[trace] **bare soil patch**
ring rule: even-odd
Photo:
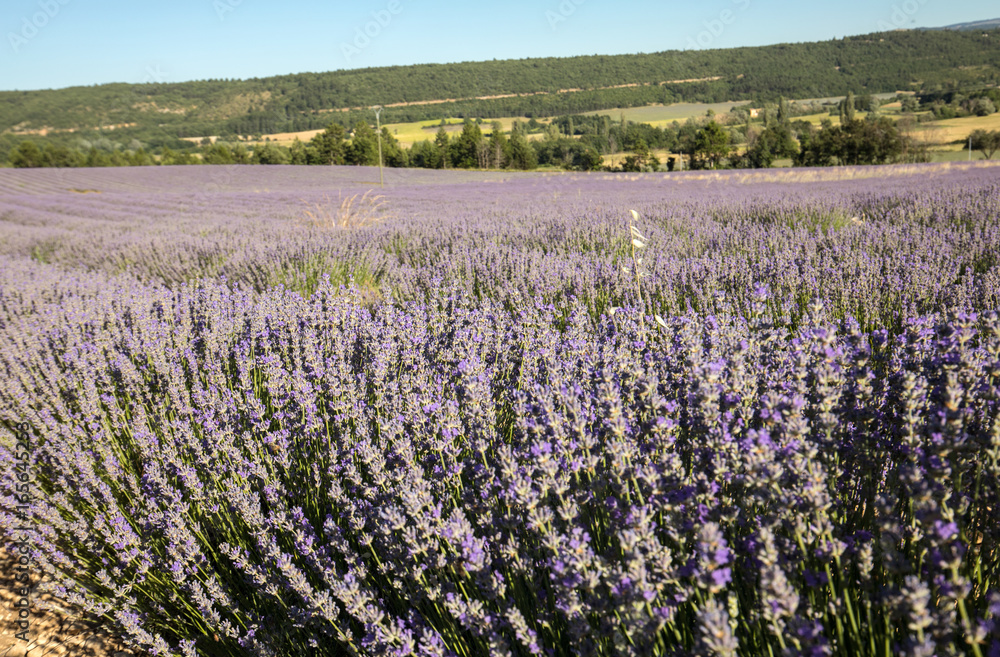
[[[21,599],[19,588],[23,586],[15,581],[16,555],[5,547],[0,547],[0,657],[53,657],[57,656],[82,657],[139,657],[139,653],[130,650],[105,627],[103,622],[48,594],[37,594],[41,572],[36,568],[32,570],[26,634],[17,635],[23,631],[18,624],[20,611],[16,606]]]

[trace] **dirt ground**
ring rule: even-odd
[[[61,603],[49,595],[42,595],[36,598],[34,594],[40,573],[37,569],[31,572],[32,585],[26,641],[16,635],[22,631],[18,626],[19,609],[15,606],[21,598],[17,590],[21,585],[15,583],[16,556],[5,546],[0,546],[0,657],[41,657],[56,656],[79,657],[136,657],[137,653],[128,650],[105,629],[100,621],[88,617],[66,603]],[[42,603],[53,603],[59,609],[42,609]]]

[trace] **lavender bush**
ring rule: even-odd
[[[29,521],[37,560],[59,594],[110,621],[134,645],[156,655],[1000,655],[1000,303],[1000,168],[982,167],[886,169],[885,177],[802,183],[759,177],[484,176],[422,173],[385,189],[393,219],[358,230],[312,230],[294,213],[335,186],[360,193],[357,169],[289,169],[236,171],[220,190],[177,169],[61,173],[0,172],[0,299],[0,459],[11,464],[14,426],[29,425],[36,476],[30,512],[19,518],[10,466],[0,485],[4,534]],[[57,185],[99,189],[100,194],[62,193]]]

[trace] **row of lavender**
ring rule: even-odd
[[[575,303],[585,303],[595,320],[609,308],[634,302],[635,286],[628,249],[627,208],[636,208],[650,222],[642,228],[650,241],[643,285],[652,310],[668,315],[688,309],[716,313],[721,293],[745,313],[749,303],[748,290],[765,280],[772,289],[774,321],[795,326],[812,298],[821,298],[838,318],[854,316],[865,330],[886,327],[898,331],[904,319],[945,309],[997,308],[1000,271],[996,266],[1000,234],[1000,191],[996,167],[981,167],[939,172],[930,166],[920,175],[801,185],[655,177],[621,181],[613,178],[518,178],[505,182],[400,185],[385,191],[390,216],[378,227],[361,231],[322,231],[302,221],[307,202],[338,206],[308,180],[296,187],[295,176],[313,172],[281,171],[285,180],[234,180],[231,192],[196,186],[188,194],[171,191],[0,196],[0,254],[89,271],[130,274],[149,282],[171,285],[202,278],[218,278],[259,291],[278,284],[308,295],[326,273],[336,283],[354,282],[380,297],[401,302],[428,301],[441,282],[517,307],[529,299],[542,300],[566,312]],[[345,198],[359,189],[349,170],[331,182]],[[163,176],[182,176],[176,169]]]
[[[996,175],[984,170],[927,181],[897,180],[895,192],[878,192],[873,184],[711,186],[586,179],[454,185],[446,202],[424,186],[396,190],[397,218],[373,229],[329,235],[311,232],[286,214],[294,192],[266,195],[238,210],[226,195],[193,200],[206,234],[179,227],[143,223],[139,197],[106,195],[97,206],[44,196],[0,200],[23,229],[6,233],[0,278],[0,421],[29,424],[38,478],[31,515],[37,556],[64,596],[104,615],[153,655],[373,655],[998,654],[1000,648],[1000,319],[996,313],[999,205]],[[369,263],[380,299],[318,279],[297,290],[270,287],[264,273],[322,258]],[[226,257],[226,279],[178,283],[199,273],[195,262],[179,278],[162,274],[194,244]],[[103,220],[119,228],[52,248],[50,265],[24,257],[33,238]],[[649,278],[626,276],[629,206],[642,211]],[[108,263],[130,251],[138,279],[109,271]],[[636,287],[664,319],[660,325],[639,312]],[[4,468],[3,509],[14,509],[12,468]],[[0,520],[8,533],[24,520],[4,511]],[[154,195],[145,205],[167,207],[174,197]],[[4,437],[0,460],[16,458]]]

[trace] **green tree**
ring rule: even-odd
[[[110,166],[120,167],[129,165],[129,161],[127,157],[122,151],[114,150],[109,157],[110,162]]]
[[[903,143],[899,132],[890,118],[870,115],[864,120],[856,120],[845,123],[839,127],[839,133],[834,133],[835,155],[842,164],[851,165],[880,164],[895,161],[903,152]]]
[[[42,151],[34,142],[29,140],[21,143],[12,151],[8,157],[11,164],[17,168],[39,168],[44,166],[44,156]]]
[[[788,101],[782,96],[779,99],[777,111],[777,118],[779,124],[786,125],[789,123],[791,115]]]
[[[598,134],[601,152],[614,152],[614,145],[612,144],[611,133],[611,118],[605,115],[599,116]]]
[[[384,165],[390,167],[406,167],[408,162],[405,151],[401,148],[399,143],[395,136],[390,132],[388,128],[383,126],[381,130],[382,141],[383,159]]]
[[[904,140],[897,127],[890,118],[883,116],[878,117],[871,113],[862,124],[862,141],[869,146],[865,151],[865,156],[861,164],[880,164],[897,162],[904,150]]]
[[[489,167],[499,169],[505,167],[509,156],[509,144],[501,123],[498,121],[494,121],[491,126],[491,133],[488,146],[489,156]]]
[[[345,131],[343,126],[331,122],[323,132],[316,135],[310,140],[310,146],[315,149],[315,163],[329,165],[342,165],[346,163],[346,156]]]
[[[538,164],[537,159],[537,154],[522,131],[518,130],[512,132],[509,142],[509,164],[510,168],[522,170],[532,170],[536,168]]]
[[[894,123],[887,117],[870,116],[864,120],[854,120],[839,126],[832,126],[828,120],[823,122],[821,130],[817,132],[807,131],[800,133],[800,154],[794,159],[797,166],[825,166],[837,162],[844,165],[880,164],[899,161],[909,149],[909,145]]]
[[[638,172],[643,170],[643,166],[639,158],[636,155],[632,154],[625,157],[620,165],[623,172]]]
[[[679,151],[688,155],[690,160],[699,129],[699,126],[692,116],[683,125],[677,124],[677,140]],[[696,165],[692,158],[691,162],[692,168]]]
[[[480,127],[474,122],[467,119],[459,136],[451,143],[451,155],[453,165],[460,168],[484,168],[483,163],[485,148],[485,143]]]
[[[224,144],[218,143],[211,146],[204,151],[202,158],[204,163],[209,164],[234,164],[234,159],[232,153],[228,146]]]
[[[251,163],[256,164],[273,165],[288,164],[288,158],[283,149],[276,145],[271,143],[266,143],[262,145],[258,145],[254,148]]]
[[[841,124],[849,123],[855,120],[855,99],[853,93],[849,91],[844,100],[841,101],[839,105],[839,116]]]
[[[306,146],[297,136],[289,148],[289,163],[293,165],[304,165],[309,164],[309,154]]]
[[[722,162],[728,155],[730,151],[730,136],[728,131],[713,120],[700,129],[697,133],[691,148],[690,154],[693,168],[710,168],[715,169],[720,167]]]
[[[434,169],[441,168],[441,154],[439,149],[430,140],[425,140],[416,143],[410,148],[408,161],[410,166],[415,167]]]
[[[986,159],[991,159],[994,154],[1000,149],[1000,131],[993,131],[989,132],[979,129],[970,134],[971,146],[973,149],[981,151],[983,155]]]
[[[235,164],[250,164],[250,154],[243,144],[237,144],[232,150],[233,159]]]
[[[78,152],[62,145],[56,145],[49,143],[43,149],[42,166],[64,168],[82,166],[84,159]]]
[[[443,124],[438,130],[435,137],[434,144],[438,152],[437,164],[437,168],[449,168],[451,165],[451,141],[449,135]]]
[[[575,159],[574,163],[577,168],[584,171],[593,171],[600,170],[603,166],[603,157],[596,149],[590,148],[584,148]]]
[[[822,128],[817,130],[810,126],[806,129],[799,131],[798,137],[799,143],[799,152],[793,159],[795,166],[815,167],[829,166],[833,164],[834,154],[834,149],[831,143],[833,129],[830,119],[822,121]]]
[[[749,168],[766,168],[771,167],[775,159],[785,157],[793,157],[797,152],[796,144],[788,124],[778,122],[760,131],[751,130],[747,136],[747,148],[745,154],[737,160],[739,165]]]
[[[178,153],[177,160],[177,164],[188,165],[198,165],[202,163],[200,159],[194,151],[182,151]],[[120,166],[116,153],[111,153],[111,166]]]
[[[375,166],[379,165],[378,146],[378,136],[375,130],[365,121],[358,121],[355,125],[347,150],[346,159],[348,164],[367,166]]]
[[[131,151],[127,154],[128,164],[130,166],[149,166],[157,164],[152,157],[145,149],[140,147],[137,150]]]
[[[988,98],[975,98],[970,105],[970,112],[980,117],[991,115],[997,111],[996,107],[992,101]]]
[[[650,168],[657,169],[660,163],[656,157],[652,154],[646,142],[643,138],[638,138],[632,146],[633,153],[625,158],[621,166],[623,171],[632,172],[644,171]]]

